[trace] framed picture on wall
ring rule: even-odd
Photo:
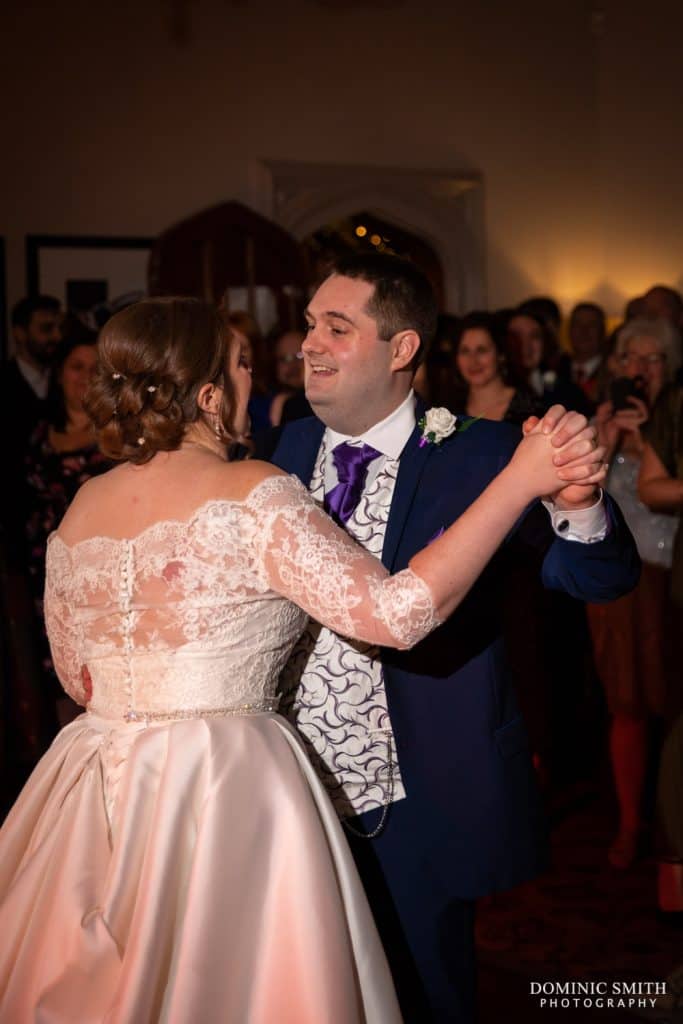
[[[26,241],[27,294],[51,294],[61,300],[66,307],[76,312],[81,312],[131,293],[146,293],[148,260],[153,239],[143,237],[96,236],[27,235]]]

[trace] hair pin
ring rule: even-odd
[[[118,372],[113,372],[112,374],[112,378],[117,381],[120,380],[124,379],[124,375],[122,373]]]
[[[157,386],[153,385],[151,385],[146,388],[149,393],[153,393],[157,391]]]
[[[145,439],[142,435],[137,438],[137,443],[140,447],[141,446],[145,444]]]

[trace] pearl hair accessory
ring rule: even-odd
[[[153,385],[151,385],[147,387],[147,392],[152,393],[156,392],[157,388],[157,386]]]
[[[117,381],[120,380],[125,379],[124,375],[122,373],[118,372],[113,372],[112,375],[112,379]]]
[[[141,446],[145,444],[145,439],[142,435],[137,438],[137,443],[140,447]]]

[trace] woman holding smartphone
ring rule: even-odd
[[[611,714],[610,753],[619,810],[619,829],[607,855],[611,864],[618,868],[629,868],[639,854],[643,832],[643,796],[652,720],[662,716],[667,704],[671,662],[666,653],[671,640],[669,590],[673,543],[678,523],[678,516],[652,513],[638,498],[637,483],[645,443],[641,431],[663,389],[672,382],[681,361],[680,338],[675,328],[665,320],[633,319],[620,329],[613,358],[617,375],[610,388],[610,399],[597,408],[596,419],[599,443],[606,446],[610,470],[605,486],[619,503],[635,538],[643,564],[641,580],[635,591],[606,606],[587,606],[597,670],[606,692],[608,708]]]

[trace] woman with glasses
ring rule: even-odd
[[[643,564],[641,582],[632,593],[608,605],[588,607],[596,667],[606,692],[608,708],[611,714],[610,753],[619,810],[619,829],[607,856],[613,867],[628,868],[639,854],[643,833],[643,798],[652,722],[663,715],[668,703],[672,660],[667,656],[672,637],[669,593],[673,543],[678,523],[677,515],[654,513],[638,499],[637,483],[645,443],[642,431],[658,398],[673,381],[681,360],[680,338],[675,328],[665,320],[635,319],[626,323],[618,333],[613,361],[616,376],[611,385],[610,399],[599,406],[596,415],[599,443],[606,446],[611,467],[605,486],[619,503],[635,538]]]

